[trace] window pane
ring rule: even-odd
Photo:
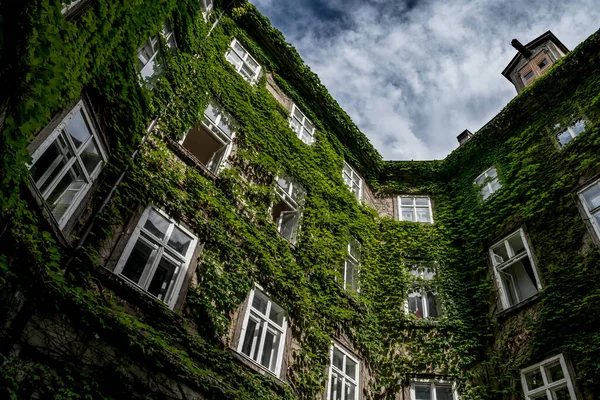
[[[94,140],[90,140],[87,146],[83,150],[80,156],[83,163],[87,172],[91,175],[96,168],[102,161],[102,159]]]
[[[425,197],[416,197],[415,199],[415,203],[418,207],[420,205],[425,206],[429,206],[429,198]]]
[[[352,383],[347,381],[346,383],[345,392],[345,400],[353,400],[355,399],[356,385]]]
[[[516,304],[535,295],[538,291],[534,279],[532,268],[527,257],[513,264],[512,264],[500,271],[503,286],[508,298],[510,305]]]
[[[409,313],[414,315],[418,318],[423,318],[423,302],[422,295],[419,293],[411,293],[408,297],[408,305]]]
[[[356,370],[357,364],[348,357],[346,357],[346,367],[345,374],[349,377],[353,379],[356,379]]]
[[[290,126],[295,133],[296,131],[296,134],[299,134],[302,128],[301,122],[296,119],[297,118],[292,118],[290,122]]]
[[[334,345],[333,352],[333,357],[332,362],[333,366],[334,366],[341,371],[343,371],[343,360],[344,356],[342,352],[336,347]]]
[[[247,57],[245,61],[245,62],[248,66],[248,67],[253,73],[254,74],[259,66],[257,62],[255,62],[252,58],[248,57]]]
[[[450,386],[436,386],[435,390],[436,392],[436,400],[453,400],[452,389]]]
[[[353,237],[349,235],[349,240],[348,244],[349,254],[353,256],[356,260],[360,260],[360,245],[358,241]]]
[[[526,374],[525,375],[527,386],[529,390],[532,390],[543,386],[544,385],[542,375],[540,370],[536,368],[536,370],[530,372]]]
[[[346,261],[345,280],[346,289],[354,290],[355,291],[357,289],[356,276],[358,268],[357,267],[353,261],[349,258]]]
[[[44,192],[47,188],[57,177],[62,168],[65,166],[69,159],[73,158],[73,154],[61,134],[54,141],[30,168],[30,173],[34,181],[40,192]]]
[[[271,303],[271,308],[269,314],[269,319],[276,324],[283,327],[284,313],[283,309],[276,304],[275,303]]]
[[[436,318],[440,316],[441,314],[441,306],[439,300],[438,295],[432,292],[428,292],[426,293],[427,299],[427,305],[428,309],[427,316],[430,318]]]
[[[54,216],[60,221],[65,214],[78,197],[79,193],[86,187],[86,182],[84,179],[83,174],[78,165],[75,164],[69,169],[56,186],[49,194],[46,200]]]
[[[178,266],[174,264],[170,261],[164,258],[162,258],[155,272],[147,291],[162,300],[165,300],[165,297],[173,281],[174,274]]]
[[[175,226],[169,239],[168,244],[169,246],[180,254],[186,256],[190,245],[193,239],[179,228]]]
[[[314,128],[311,122],[307,119],[305,119],[304,124],[305,129],[307,130],[309,134],[312,134],[313,128]]]
[[[280,215],[280,224],[279,222],[280,232],[281,236],[294,244],[295,242],[299,218],[299,212],[295,211],[283,211]]]
[[[146,230],[158,238],[163,239],[169,226],[171,223],[166,219],[155,211],[154,209],[150,209],[148,217],[144,225],[144,229]]]
[[[253,298],[252,303],[252,307],[256,310],[263,314],[266,314],[267,307],[268,303],[268,299],[263,295],[263,293],[258,290],[255,289]]]
[[[273,331],[267,330],[265,337],[265,341],[263,347],[263,353],[261,357],[260,363],[269,370],[274,371],[276,367],[276,361],[277,363],[279,344],[280,338],[280,334]]]
[[[491,192],[493,193],[497,191],[501,186],[499,181],[497,177],[490,181],[491,188]]]
[[[570,142],[572,139],[571,133],[567,130],[564,131],[564,132],[557,134],[557,138],[560,144],[563,146]]]
[[[66,129],[70,136],[76,149],[78,148],[91,136],[89,127],[85,118],[81,110],[75,113],[71,120],[67,123]]]
[[[137,284],[145,268],[150,262],[154,249],[149,245],[141,240],[138,240],[128,258],[121,273],[123,275]]]
[[[401,210],[402,220],[406,221],[410,221],[417,222],[415,221],[416,219],[414,213],[414,209],[411,207],[401,207]]]
[[[558,389],[553,390],[552,393],[552,400],[571,400],[571,398],[567,387],[566,386]]]
[[[520,232],[519,234],[511,236],[508,240],[507,239],[510,248],[511,248],[514,255],[518,255],[521,253],[525,252],[525,246],[522,239]]]
[[[241,58],[234,52],[233,51],[229,51],[226,56],[226,59],[238,69],[239,69],[243,62]]]
[[[599,206],[600,206],[600,184],[595,184],[584,191],[583,194],[588,210],[592,210]]]
[[[430,216],[429,209],[427,208],[417,208],[416,212],[417,214],[417,222],[431,222],[431,218]]]
[[[414,198],[410,197],[402,197],[400,198],[401,202],[401,205],[405,205],[412,206],[414,203]]]
[[[525,80],[527,81],[533,78],[534,74],[534,73],[535,72],[532,71],[528,72],[525,76]]]
[[[244,79],[248,81],[252,81],[254,78],[255,72],[253,69],[249,68],[247,64],[243,64],[241,69],[240,72],[244,78]]]
[[[432,400],[432,396],[431,389],[430,385],[415,385],[415,400]]]
[[[298,120],[301,125],[303,120],[304,120],[304,116],[302,112],[300,111],[298,107],[294,107],[294,117]]]
[[[558,360],[546,366],[545,365],[546,370],[546,374],[549,382],[553,382],[558,381],[562,379],[565,377],[559,360]]]
[[[244,57],[246,54],[246,52],[239,42],[236,41],[234,45],[235,52],[241,57]]]
[[[508,254],[506,247],[504,239],[502,242],[492,248],[492,253],[493,261],[494,265],[498,265],[506,261],[510,258]]]
[[[333,373],[332,376],[331,388],[330,393],[330,400],[342,400],[342,380],[337,374]]]
[[[242,353],[252,358],[252,354],[253,346],[258,347],[257,343],[259,335],[259,326],[258,322],[249,317],[248,321],[245,334],[243,340]]]
[[[573,133],[576,136],[584,132],[585,130],[586,121],[584,120],[578,120],[576,123],[571,126]]]

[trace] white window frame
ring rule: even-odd
[[[345,290],[354,291],[359,294],[360,288],[358,281],[358,275],[360,270],[361,264],[361,243],[352,236],[348,236],[347,254],[343,268],[343,272],[341,277],[341,281]],[[348,286],[349,281],[348,276],[350,273],[348,267],[350,263],[353,266],[352,271],[354,271],[354,284],[356,289]],[[358,253],[358,258],[352,254],[351,248],[352,246],[353,241],[356,245]]]
[[[426,282],[433,282],[435,279],[437,274],[437,264],[435,261],[431,262],[417,262],[411,262],[409,268],[409,272],[412,278],[414,290],[408,294],[409,298],[413,295],[420,295],[422,298],[423,309],[421,318],[415,317],[419,319],[424,319],[433,318],[440,319],[443,315],[443,307],[439,293],[431,287],[423,287]],[[429,292],[436,297],[440,310],[437,316],[433,317],[429,316],[429,302],[427,294]],[[415,273],[411,272],[416,269],[411,267],[422,265],[426,263],[433,264],[436,266],[435,268],[428,266],[426,267],[432,271],[432,277],[427,277],[425,273],[419,272]],[[410,315],[409,302],[407,297],[405,304],[405,315]]]
[[[399,195],[397,199],[398,209],[398,217],[400,221],[411,221],[409,220],[403,220],[402,209],[403,208],[413,207],[413,214],[415,218],[414,222],[432,224],[434,223],[432,207],[432,203],[429,196],[421,195]],[[430,221],[417,221],[417,209],[427,209],[429,214]],[[409,198],[413,199],[413,205],[411,206],[401,204],[402,198]],[[427,205],[416,205],[416,198],[423,198],[427,199]]]
[[[444,386],[447,387],[451,387],[452,390],[453,400],[458,400],[460,399],[457,392],[457,386],[455,382],[446,380],[438,379],[434,379],[412,378],[410,386],[410,400],[416,400],[415,390],[415,386],[425,386],[429,385],[431,389],[431,393],[432,395],[431,400],[437,400],[437,395],[435,390],[436,386],[440,387]]]
[[[160,209],[150,204],[144,211],[134,231],[130,237],[113,273],[118,275],[123,279],[150,296],[166,303],[170,309],[173,309],[176,303],[198,242],[197,236],[180,224],[175,222],[170,216]],[[172,251],[167,252],[167,257],[180,263],[180,270],[174,272],[174,277],[175,281],[164,299],[159,299],[146,290],[151,283],[152,279],[160,261],[165,253],[166,245],[175,227],[177,227],[192,239],[184,257]],[[121,274],[130,255],[139,239],[146,244],[154,248],[155,253],[152,260],[146,264],[140,278],[141,284],[134,282],[127,277]],[[144,225],[150,213],[150,209],[171,222],[162,240],[158,238],[144,229]],[[140,233],[144,230],[144,236]]]
[[[342,172],[342,177],[345,183],[348,187],[351,192],[357,199],[360,203],[362,201],[363,193],[363,182],[362,177],[356,172],[357,171],[344,160],[344,164]],[[353,187],[355,185],[359,187],[358,194],[354,193]]]
[[[78,207],[99,175],[108,157],[101,138],[96,130],[94,122],[84,104],[83,100],[80,100],[55,128],[52,132],[44,141],[33,153],[31,162],[28,166],[29,169],[39,160],[53,143],[61,136],[74,156],[60,169],[52,184],[47,187],[44,191],[40,193],[45,203],[47,198],[61,181],[75,163],[82,172],[86,182],[84,187],[80,189],[78,193],[63,215],[57,220],[52,212],[52,216],[56,221],[60,229],[63,229],[71,218]],[[78,151],[69,134],[63,135],[62,133],[70,121],[77,113],[82,113],[84,118],[88,124],[90,136],[86,141],[80,145]],[[96,147],[102,160],[90,174],[88,172],[79,156],[92,140]],[[43,175],[40,179],[48,179],[51,177]],[[34,186],[39,190],[35,182],[31,179]],[[48,170],[45,175],[49,175]]]
[[[584,119],[579,119],[572,124],[566,127],[566,129],[560,131],[555,134],[555,137],[557,141],[559,146],[561,149],[565,147],[569,144],[576,138],[580,135],[584,133],[586,130],[587,121]],[[559,138],[561,136],[567,132],[570,138],[567,142],[563,144]],[[578,132],[574,129],[575,125],[583,124],[583,131]]]
[[[61,12],[63,15],[69,12],[70,11],[80,3],[83,1],[81,0],[75,0],[68,4],[67,5],[64,1],[62,2],[63,6],[61,10]]]
[[[268,294],[259,285],[255,285],[249,294],[241,331],[236,351],[243,357],[264,370],[274,375],[278,378],[280,377],[283,363],[287,329],[287,315],[284,309],[272,300]],[[280,334],[278,353],[276,364],[274,370],[268,369],[259,362],[253,359],[242,352],[248,323],[250,318],[259,323],[264,324],[261,337],[258,342],[253,344],[253,350],[257,343],[259,347],[257,355],[259,359],[262,357],[264,348],[265,338],[267,330],[275,331]],[[266,312],[264,314],[252,306],[254,296],[257,291],[268,299]],[[282,325],[281,327],[269,319],[270,312],[273,304],[282,309],[284,313]]]
[[[234,38],[230,45],[225,57],[230,64],[235,68],[236,72],[241,75],[243,79],[250,83],[251,85],[255,84],[258,80],[262,71],[262,67],[254,57],[242,46],[241,42]],[[253,76],[247,79],[241,72],[244,65],[248,59],[252,60],[252,61],[258,65],[258,66]],[[230,52],[234,52],[242,61],[242,62],[239,66],[229,61],[228,56]],[[236,43],[244,50],[246,54],[244,56],[240,56],[235,49]]]
[[[550,358],[521,370],[521,381],[524,395],[526,400],[540,399],[539,395],[545,394],[547,399],[550,400],[554,399],[552,394],[552,390],[559,389],[567,387],[571,400],[577,400],[575,389],[567,366],[563,355],[559,354]],[[542,376],[544,386],[529,391],[525,375],[536,370],[539,370]],[[546,370],[547,365],[555,363],[557,361],[559,361],[564,377],[561,379],[554,382],[549,382]]]
[[[586,218],[591,225],[594,233],[597,239],[600,239],[600,223],[596,220],[595,215],[600,214],[600,206],[592,209],[589,208],[583,193],[595,186],[600,186],[600,179],[598,179],[587,185],[577,192],[578,197],[581,204],[585,213]]]
[[[201,8],[202,8],[204,17],[205,17],[212,11],[214,6],[213,1],[214,0],[200,0]]]
[[[353,355],[343,347],[334,342],[330,348],[330,358],[328,375],[327,396],[327,400],[333,400],[331,397],[331,386],[333,383],[333,372],[342,377],[342,388],[344,388],[347,380],[348,381],[356,386],[354,399],[344,399],[346,393],[342,392],[342,400],[358,400],[360,397],[360,389],[361,363],[359,359]],[[341,371],[333,365],[333,361],[334,347],[343,354],[343,367],[344,371]],[[346,362],[347,358],[356,363],[356,378],[354,379],[345,374]]]
[[[474,185],[481,189],[479,191],[481,197],[484,201],[491,197],[496,192],[501,189],[502,185],[499,179],[498,174],[496,167],[492,166],[485,171],[477,177],[474,181]],[[482,190],[485,186],[490,193],[486,196],[483,195]],[[493,181],[496,181],[498,184],[498,188],[494,191],[492,184]],[[485,182],[482,184],[476,183],[483,177]],[[490,173],[493,169],[495,176],[490,177]]]
[[[537,269],[529,243],[522,228],[512,233],[493,245],[489,249],[489,254],[493,267],[494,273],[498,288],[503,309],[507,309],[515,306],[528,299],[520,299],[515,304],[510,304],[508,296],[501,277],[501,270],[509,267],[515,263],[527,257],[529,259],[535,279],[535,283],[538,293],[542,288]],[[525,248],[525,252],[519,255],[514,254],[508,242],[511,238],[518,235],[521,239]],[[495,255],[492,249],[503,243],[509,256],[509,259],[501,261],[497,260]]]
[[[292,103],[292,110],[290,114],[290,120],[289,118],[290,127],[294,130],[293,124],[294,119],[298,120],[301,123],[298,127],[297,132],[295,129],[296,136],[307,145],[311,145],[315,140],[314,135],[315,137],[315,132],[316,128],[312,121],[294,104],[296,103]],[[307,141],[303,139],[302,133],[305,129],[308,132],[310,137]],[[306,121],[312,126],[311,130],[306,129]],[[298,113],[301,115],[302,119],[294,118],[296,117],[296,113]]]
[[[222,170],[227,167],[228,163],[227,162],[231,154],[233,148],[233,144],[238,128],[237,123],[233,117],[219,104],[215,101],[211,101],[205,110],[201,123],[203,128],[208,131],[210,135],[225,147],[222,155],[218,161],[214,164],[215,160],[211,158],[206,165],[203,164],[208,170],[217,175]],[[229,117],[233,123],[235,129],[232,130],[231,135],[228,134],[218,126],[224,116]],[[214,121],[206,114],[206,110],[211,106],[219,111]],[[182,146],[192,128],[188,129],[179,142]]]
[[[293,245],[295,245],[297,241],[297,236],[300,230],[300,221],[302,217],[302,213],[301,209],[304,203],[306,191],[303,187],[295,182],[295,180],[288,176],[276,177],[276,190],[283,202],[294,210],[287,213],[294,213],[297,215],[296,220],[296,226],[290,238],[283,237]],[[283,219],[281,215],[280,215],[277,221],[277,230],[281,235]],[[285,180],[288,184],[287,190],[282,187],[279,183],[280,179]]]
[[[159,35],[163,37],[168,48],[175,51],[177,45],[171,23],[168,19],[163,21],[161,30],[158,34],[154,35],[144,42],[141,47],[138,48],[136,58],[138,62],[141,61],[140,56],[147,44],[150,43],[153,53],[144,63],[143,67],[138,67],[138,73],[140,78],[140,82],[150,88],[152,87],[152,79],[164,74],[164,70],[156,70],[149,76],[147,82],[144,78],[142,71],[148,67],[157,57],[162,56],[163,49],[160,42]],[[173,42],[171,46],[170,42],[171,38]]]

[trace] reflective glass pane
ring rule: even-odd
[[[307,119],[305,119],[304,122],[304,126],[306,130],[307,130],[309,134],[312,134],[312,132],[314,128],[311,122]]]
[[[353,400],[355,399],[356,385],[352,383],[347,381],[346,383],[345,392],[345,400]]]
[[[291,181],[288,176],[277,177],[277,183],[282,190],[287,194],[290,194],[291,190]]]
[[[585,200],[588,210],[592,210],[600,206],[600,184],[594,184],[583,192],[582,194]]]
[[[546,375],[549,382],[555,382],[565,378],[562,368],[562,367],[559,360],[556,361],[546,366],[545,367],[546,371]]]
[[[428,384],[426,385],[415,385],[414,389],[415,391],[415,400],[432,400],[431,386]]]
[[[243,62],[241,58],[234,52],[233,51],[229,51],[226,56],[226,59],[238,69],[239,69]]]
[[[416,316],[418,319],[423,318],[423,301],[421,293],[416,292],[409,294],[408,299],[408,305],[409,313]]]
[[[349,235],[348,248],[349,254],[353,256],[353,258],[357,260],[358,261],[360,261],[361,256],[360,255],[360,245],[358,241],[353,237]]]
[[[336,347],[334,345],[333,351],[333,355],[332,362],[333,366],[334,366],[341,371],[344,371],[343,364],[343,360],[344,356],[342,352]]]
[[[166,219],[161,215],[151,208],[149,212],[148,217],[145,223],[143,228],[155,236],[160,239],[164,238],[167,230],[171,222]]]
[[[79,148],[91,135],[89,126],[85,117],[80,108],[80,110],[76,112],[68,123],[66,127],[67,131],[71,137],[72,141],[75,146],[75,148]]]
[[[86,188],[86,183],[82,172],[78,165],[74,164],[60,180],[54,188],[48,195],[46,199],[47,203],[51,209],[54,216],[60,221],[73,203],[77,200],[79,193]]]
[[[255,62],[252,58],[248,57],[247,57],[245,61],[245,62],[252,71],[255,72],[259,66],[257,62]]]
[[[488,176],[486,177],[492,178],[497,176],[497,170],[494,168],[492,168],[488,170],[486,174]]]
[[[417,218],[417,222],[431,222],[431,218],[430,213],[428,208],[417,208],[416,211]]]
[[[147,291],[158,298],[164,300],[174,280],[174,275],[176,271],[178,266],[172,262],[167,259],[163,258],[160,261],[149,285]]]
[[[249,67],[248,66],[247,64],[243,64],[241,69],[240,72],[244,78],[244,79],[248,81],[252,81],[254,79],[255,75],[255,71]]]
[[[352,261],[349,257],[346,262],[345,280],[346,288],[347,289],[354,290],[354,292],[357,288],[356,276],[358,268],[357,267],[353,261]]]
[[[435,388],[436,396],[436,400],[453,400],[453,397],[452,390],[451,386],[437,386],[437,384]]]
[[[168,244],[169,246],[180,254],[186,256],[190,245],[193,239],[179,228],[178,227],[174,227],[173,231],[169,239]]]
[[[531,71],[526,74],[525,75],[525,80],[527,81],[533,78],[534,77],[534,73],[535,72]]]
[[[428,292],[426,293],[427,299],[427,305],[428,309],[427,316],[430,318],[436,318],[440,316],[441,314],[441,307],[438,295],[432,292]]]
[[[294,244],[295,242],[299,219],[299,212],[295,211],[284,211],[280,213],[279,229],[280,235],[287,240]]]
[[[80,155],[82,161],[84,165],[87,172],[91,175],[96,168],[102,161],[102,159],[98,149],[95,143],[95,140],[90,140],[87,146],[83,150]]]
[[[415,199],[415,203],[418,207],[420,205],[423,206],[429,206],[429,198],[425,197],[416,197]]]
[[[558,134],[557,133],[557,138],[561,146],[563,146],[570,142],[572,139],[571,133],[567,130],[565,130],[565,131]]]
[[[401,205],[405,205],[412,206],[414,203],[414,198],[412,197],[402,197],[400,198],[401,202]]]
[[[269,314],[269,320],[280,326],[283,326],[284,316],[285,315],[283,309],[276,304],[275,303],[271,303],[271,308]]]
[[[493,193],[497,191],[501,186],[501,185],[497,177],[490,181],[491,191]]]
[[[296,118],[292,118],[290,121],[290,126],[294,132],[298,133],[297,134],[301,131],[302,127],[301,123]]]
[[[264,294],[258,290],[255,289],[253,298],[252,303],[252,307],[256,310],[263,314],[266,314],[268,302],[268,300]]]
[[[60,171],[73,156],[73,154],[63,138],[61,133],[54,141],[30,168],[30,173],[34,181],[40,192],[44,192],[51,183],[57,178]]]
[[[272,371],[275,371],[278,354],[280,338],[280,333],[268,330],[265,334],[265,339],[263,347],[263,352],[260,361],[261,365]]]
[[[356,375],[357,363],[352,360],[348,357],[346,357],[346,367],[345,374],[349,377],[353,379],[356,379]]]
[[[525,374],[526,381],[528,389],[531,390],[541,387],[544,385],[541,371],[540,369],[536,369],[532,371]]]
[[[294,107],[294,117],[299,120],[299,123],[302,124],[303,119],[304,121],[304,116],[302,112],[300,111],[298,107]]]
[[[253,347],[258,347],[257,343],[259,335],[259,323],[253,319],[249,317],[245,333],[243,340],[242,353],[252,358],[253,351]]]
[[[586,121],[584,120],[578,120],[577,122],[570,127],[571,128],[574,135],[576,136],[584,132],[585,131]]]
[[[144,270],[150,263],[154,250],[150,245],[141,240],[138,240],[128,258],[121,273],[121,274],[138,284],[141,276]]]
[[[331,378],[331,382],[330,399],[333,400],[342,400],[343,393],[342,390],[342,380],[337,374],[333,373]]]
[[[413,207],[401,207],[401,213],[403,222],[404,221],[411,221],[415,222],[416,220],[414,209]]]
[[[245,50],[241,45],[240,43],[236,41],[234,45],[234,49],[237,54],[241,57],[243,57],[246,55],[246,51]]]
[[[493,259],[494,265],[498,265],[506,261],[510,258],[508,252],[506,248],[505,241],[502,241],[502,242],[492,248]]]

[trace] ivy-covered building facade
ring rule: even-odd
[[[0,110],[1,191],[0,202],[0,339],[0,397],[35,398],[421,400],[519,399],[600,399],[600,156],[600,33],[596,33],[561,59],[531,53],[531,62],[512,60],[515,69],[505,73],[520,93],[504,110],[442,161],[384,161],[279,32],[250,3],[197,0],[141,2],[32,0],[3,11]],[[535,52],[544,46],[538,41],[522,50]]]

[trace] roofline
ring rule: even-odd
[[[527,48],[536,46],[538,43],[549,39],[551,41],[556,45],[566,54],[569,52],[568,48],[549,30],[531,41],[524,46]],[[515,66],[519,58],[523,57],[518,51],[517,53],[505,68],[502,72],[502,75],[506,77],[510,81],[509,73]]]

